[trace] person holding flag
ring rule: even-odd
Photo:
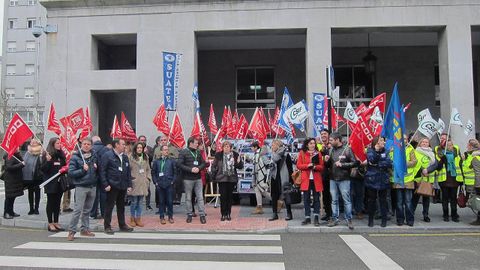
[[[19,149],[17,146],[17,150],[10,158],[7,153],[4,156],[4,169],[5,171],[1,179],[5,181],[5,191],[4,212],[3,219],[11,219],[20,216],[14,212],[14,204],[16,197],[24,196],[23,187],[23,174],[22,169],[24,168],[25,164],[19,151]]]

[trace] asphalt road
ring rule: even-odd
[[[190,269],[254,270],[311,269],[480,269],[480,232],[461,233],[409,234],[359,234],[345,235],[316,233],[312,234],[234,234],[230,233],[222,234],[195,233],[189,234],[161,233],[143,233],[117,234],[111,237],[98,233],[95,239],[78,238],[73,242],[67,242],[63,234],[52,235],[46,231],[0,227],[0,269],[139,269],[143,270],[164,268],[177,270]]]

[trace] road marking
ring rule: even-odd
[[[395,234],[391,233],[393,234],[369,234],[369,236],[374,237],[430,237],[449,236],[480,236],[480,233],[417,233],[407,233],[403,234],[399,233],[400,234]]]
[[[100,251],[133,252],[169,253],[191,253],[202,254],[207,253],[230,254],[283,254],[283,250],[281,246],[238,246],[218,245],[214,246],[198,245],[159,245],[137,244],[112,244],[90,243],[71,243],[49,242],[30,242],[14,247],[17,249],[53,250],[95,251]]]
[[[113,235],[108,235],[104,233],[95,233],[95,237],[84,237],[87,238],[112,239],[132,239],[155,240],[205,240],[248,241],[280,241],[280,235],[266,235],[244,234],[178,234],[156,233],[136,233],[116,233]],[[61,238],[66,238],[68,234],[67,232],[62,232],[56,234],[50,235],[50,237]],[[82,238],[79,233],[74,237],[78,237]]]
[[[369,269],[374,270],[382,270],[386,269],[393,270],[399,270],[403,268],[395,262],[384,253],[362,236],[360,235],[339,235],[342,239],[349,247],[365,264]]]
[[[112,269],[127,270],[140,268],[143,270],[157,270],[159,267],[168,269],[183,270],[192,269],[227,270],[285,270],[284,263],[279,263],[273,262],[269,263],[265,262],[226,262],[204,261],[178,261],[156,260],[128,260],[106,259],[65,258],[63,257],[31,257],[9,256],[0,256],[0,266],[9,267],[43,268],[72,269],[104,269],[108,270]]]

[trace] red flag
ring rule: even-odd
[[[202,139],[206,146],[210,144],[210,141],[207,135],[206,130],[200,117],[199,112],[197,112],[194,120],[194,124],[191,132],[190,137],[198,137]]]
[[[75,134],[76,134],[79,129],[83,128],[84,120],[84,115],[83,108],[80,108],[71,114],[71,115],[61,118],[60,121],[64,127],[70,126]]]
[[[332,106],[330,109],[331,114],[332,114],[331,118],[332,124],[332,129],[337,129],[339,120],[340,121],[344,121],[342,117],[339,117],[336,111]],[[328,126],[328,112],[327,107],[328,109],[327,99],[324,99],[324,115],[323,122],[324,126]]]
[[[236,126],[235,128],[236,123],[234,123],[234,122],[232,114],[230,107],[231,106],[228,106],[227,113],[227,119],[226,117],[227,123],[227,134],[230,138],[234,138],[236,134]]]
[[[56,113],[53,102],[52,101],[50,108],[49,116],[47,126],[47,130],[49,130],[59,135],[62,133],[58,119],[56,117]]]
[[[183,129],[178,115],[176,112],[174,118],[172,125],[169,136],[169,142],[179,148],[183,148],[186,144],[183,133]]]
[[[263,125],[263,122],[260,110],[257,107],[252,117],[248,130],[253,138],[257,140],[262,147],[265,140],[267,136],[265,132],[265,129]]]
[[[111,131],[110,136],[112,139],[119,139],[123,137],[122,133],[122,129],[121,131],[117,118],[116,114],[113,121],[113,122]]]
[[[235,139],[245,139],[247,135],[248,131],[248,123],[244,115],[242,114],[240,117],[237,127],[237,133],[235,137]]]
[[[362,115],[363,115],[363,114],[368,108],[364,105],[366,104],[362,103],[355,109],[355,114],[356,112],[357,116]]]
[[[275,110],[275,111],[272,122],[271,128],[273,132],[277,135],[278,133],[278,137],[284,137],[285,135],[285,131],[281,128],[278,126],[278,122],[280,115],[280,110],[278,106],[277,106]],[[273,134],[272,135],[273,137]]]
[[[274,129],[273,128],[273,119],[271,115],[270,110],[268,110],[268,125],[270,128],[270,133],[272,137],[274,137],[276,133]]]
[[[162,104],[157,111],[156,115],[154,117],[153,122],[157,128],[157,130],[161,132],[166,135],[168,135],[170,130],[166,112],[164,104]]]
[[[366,160],[365,147],[364,143],[363,145],[363,140],[353,133],[352,133],[349,139],[349,142],[351,150],[358,160],[362,162]]]
[[[269,125],[265,115],[262,107],[260,107],[260,113],[263,127],[264,127],[265,132],[264,132],[267,137],[270,133],[271,135],[271,129]]]
[[[34,134],[28,126],[20,116],[16,112],[6,130],[4,138],[1,146],[8,154],[8,158],[11,158],[17,150],[27,139],[31,138]]]
[[[59,137],[61,148],[61,149],[64,153],[66,158],[67,165],[71,158],[71,152],[74,150],[72,149],[70,149],[68,145],[69,143],[67,139],[66,139],[64,134],[61,134]],[[76,146],[74,144],[74,146],[73,148]],[[69,128],[70,130],[72,129],[70,128]]]
[[[370,119],[370,118],[374,111],[375,107],[379,107],[380,112],[383,113],[385,112],[386,100],[386,93],[382,93],[371,100],[368,106],[363,110],[361,114],[364,118],[365,119]]]
[[[224,137],[228,132],[228,127],[229,123],[228,116],[228,111],[226,106],[224,106],[224,109],[221,122],[221,126],[220,131],[222,132],[221,136]]]
[[[136,134],[125,115],[123,111],[121,113],[121,132],[123,136],[124,139],[128,141],[136,141],[137,139],[137,138]]]
[[[84,121],[82,130],[80,136],[80,140],[81,140],[89,136],[93,129],[93,124],[92,124],[90,116],[88,106],[85,111]]]
[[[216,122],[215,112],[214,111],[213,104],[211,104],[210,109],[210,113],[209,117],[208,124],[210,131],[212,134],[216,134],[218,132],[218,128]]]

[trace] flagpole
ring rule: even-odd
[[[327,117],[328,123],[328,128],[330,134],[332,130],[331,107],[330,90],[329,79],[330,81],[329,71],[329,67],[327,66],[326,70],[327,94],[327,105],[328,119]]]
[[[446,143],[447,143],[450,135],[451,127],[451,121],[449,121],[449,125],[447,135],[446,141],[447,139]],[[444,156],[446,153],[447,146],[445,143]],[[441,146],[441,142],[440,140],[440,144]]]
[[[75,144],[78,149],[84,164],[86,164],[86,162],[84,156],[80,147],[78,143],[78,142]]]
[[[417,130],[416,130],[407,144],[407,145],[411,145],[411,143],[418,131],[418,127]]]

